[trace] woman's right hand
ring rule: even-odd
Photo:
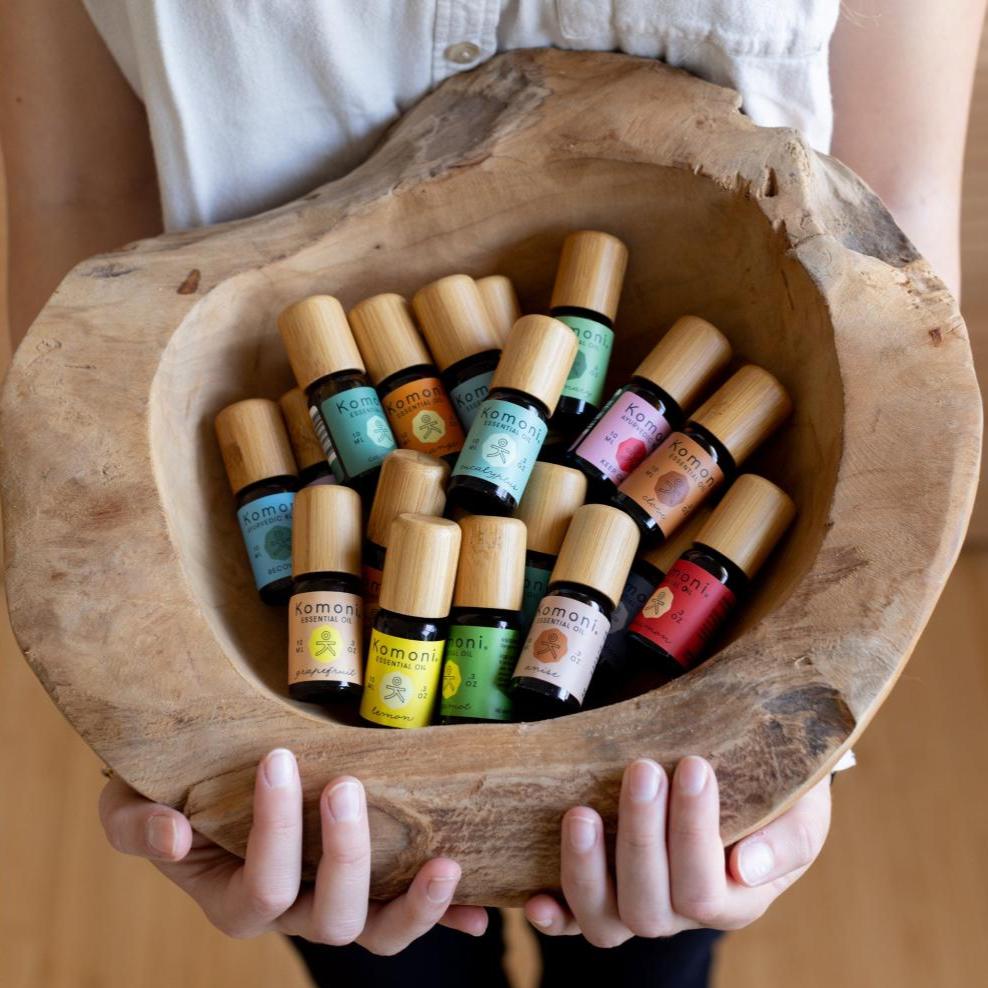
[[[375,954],[390,955],[398,952],[438,923],[475,936],[485,932],[487,913],[482,907],[450,905],[461,871],[451,859],[435,858],[423,865],[405,893],[387,904],[368,901],[371,850],[364,789],[356,778],[344,776],[330,782],[319,797],[323,852],[314,884],[301,882],[302,836],[302,790],[296,760],[290,751],[276,748],[261,761],[256,774],[252,823],[245,859],[238,858],[192,830],[186,817],[172,808],[146,800],[120,780],[112,777],[100,796],[100,816],[109,841],[116,850],[146,858],[199,904],[212,924],[228,935],[245,939],[271,930],[334,946],[356,942]]]

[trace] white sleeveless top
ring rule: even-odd
[[[470,69],[499,51],[528,47],[621,51],[656,58],[741,92],[745,112],[760,125],[797,127],[817,149],[827,151],[833,126],[827,51],[839,10],[836,0],[390,0],[83,0],[130,84],[146,104],[161,190],[166,229],[178,229],[246,216],[287,201],[347,172],[365,158],[394,119],[447,77]]]

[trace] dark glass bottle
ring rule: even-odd
[[[526,555],[522,610],[522,625],[525,630],[530,626],[534,618],[536,609],[543,596],[547,593],[553,567],[555,563],[556,556],[533,550],[527,550]]]
[[[440,378],[450,396],[457,414],[465,430],[469,430],[483,402],[489,394],[492,379],[501,354],[501,350],[487,350],[466,357],[450,365],[441,372]]]
[[[385,548],[367,540],[364,546],[362,569],[362,588],[364,603],[364,624],[368,641],[374,620],[379,609],[380,589],[386,552]]]
[[[458,456],[465,438],[461,425],[435,367],[430,364],[419,364],[394,373],[380,382],[377,387],[400,448],[408,448],[445,459],[452,464]],[[405,395],[410,391],[418,395],[428,392],[428,398],[415,401],[407,412],[401,414],[401,427],[395,407],[405,401]],[[418,418],[413,426],[407,421],[417,414]],[[424,411],[428,419],[420,417]]]
[[[260,481],[241,489],[236,496],[237,513],[247,541],[256,577],[258,573],[258,564],[267,566],[269,574],[278,569],[286,574],[269,579],[257,588],[263,603],[274,606],[286,604],[291,592],[292,584],[290,554],[285,552],[285,545],[290,546],[292,509],[283,514],[285,533],[281,538],[268,527],[264,550],[252,544],[256,541],[248,534],[251,512],[247,510],[250,505],[281,508],[282,495],[294,495],[300,488],[299,477],[285,475]],[[273,546],[275,541],[280,542],[280,549]]]

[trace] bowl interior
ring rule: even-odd
[[[755,592],[726,640],[738,636],[789,594],[815,557],[827,524],[842,442],[842,384],[828,307],[806,271],[788,254],[785,234],[774,228],[756,201],[688,170],[630,162],[575,159],[509,170],[492,162],[490,183],[455,172],[386,196],[344,220],[301,251],[263,268],[246,271],[216,286],[191,311],[164,351],[151,393],[150,440],[157,485],[189,589],[229,659],[241,673],[286,702],[284,613],[258,602],[213,431],[213,416],[227,403],[250,396],[277,397],[294,384],[274,322],[284,305],[313,292],[336,294],[347,308],[368,295],[391,290],[410,296],[420,285],[450,272],[507,274],[515,282],[525,312],[546,311],[562,238],[576,228],[609,230],[628,244],[630,263],[616,323],[617,337],[608,390],[625,382],[636,364],[677,316],[690,313],[709,319],[729,336],[738,357],[765,365],[790,389],[795,405],[794,417],[743,469],[764,473],[792,494],[799,510],[797,523],[757,582]],[[304,710],[327,719],[334,715],[307,705]]]

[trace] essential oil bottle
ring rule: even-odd
[[[292,541],[293,592],[288,605],[288,693],[293,699],[316,703],[332,703],[357,699],[362,691],[362,604],[360,593],[361,502],[358,493],[347,487],[321,485],[303,489],[296,497]]]
[[[398,447],[454,460],[464,443],[464,431],[436,368],[415,326],[406,299],[394,293],[384,293],[362,301],[350,311],[349,319],[357,345],[366,363],[369,376],[376,386]]]
[[[555,407],[569,367],[576,353],[577,343],[572,331],[556,319],[539,315],[528,315],[518,320],[509,335],[492,381],[490,393],[483,403],[469,431],[465,445],[453,469],[448,495],[453,503],[475,514],[506,515],[516,508],[523,494],[547,431],[547,422]]]
[[[310,416],[308,403],[302,391],[296,387],[282,395],[279,402],[290,442],[299,471],[299,479],[301,487],[333,483],[335,479],[330,462],[335,459],[335,452],[323,428],[325,440],[321,441],[317,435]]]
[[[523,637],[519,626],[527,531],[523,522],[512,518],[472,515],[459,521],[462,538],[442,680],[440,713],[443,724],[508,721],[512,718],[509,685]]]
[[[229,481],[235,497],[237,515],[257,589],[263,602],[272,605],[285,604],[291,592],[291,549],[293,504],[299,485],[296,466],[283,420],[277,403],[264,399],[247,399],[227,406],[215,418],[215,430]]]
[[[745,459],[788,417],[792,406],[788,393],[772,374],[760,367],[750,364],[741,368],[700,407],[681,431],[674,432],[639,465],[620,485],[611,503],[625,511],[638,524],[644,539],[654,541],[669,537],[712,492],[730,482]]]
[[[401,514],[392,524],[381,589],[381,606],[374,621],[368,654],[365,688],[360,708],[361,718],[380,726],[402,728],[424,727],[430,723],[438,691],[452,595],[461,540],[460,527],[450,520],[415,514]]]
[[[441,278],[423,287],[413,296],[412,305],[426,341],[440,371],[440,375],[464,429],[469,429],[482,403],[487,396],[494,370],[499,360],[502,341],[475,281],[467,275],[457,274]]]
[[[368,494],[372,491],[383,458],[397,447],[376,391],[371,385],[341,304],[331,296],[317,294],[286,308],[278,318],[278,326],[299,386],[305,392],[310,408],[320,419],[336,452],[335,471],[338,480]]]
[[[569,325],[579,340],[579,352],[572,366],[553,419],[553,428],[565,435],[572,436],[584,428],[597,412],[602,402],[604,385],[614,339],[613,326],[627,264],[628,252],[622,241],[607,233],[586,230],[572,233],[564,241],[551,299],[550,314]]]
[[[514,517],[524,522],[527,530],[527,548],[524,575],[522,610],[522,627],[525,633],[531,624],[538,604],[547,591],[550,576],[574,513],[584,504],[587,488],[586,477],[579,471],[560,465],[537,461],[523,496],[514,512]]]
[[[638,529],[624,513],[606,505],[592,504],[581,507],[574,515],[551,576],[547,595],[540,601],[512,678],[512,697],[517,709],[516,719],[538,720],[580,710],[610,627],[610,619],[626,581],[639,540]]]
[[[513,325],[522,315],[514,285],[508,277],[501,275],[491,275],[476,279],[476,284],[498,336],[503,343]]]
[[[448,463],[431,456],[410,450],[397,450],[388,456],[383,463],[368,520],[362,571],[366,636],[369,640],[370,629],[379,607],[380,589],[391,525],[395,518],[402,514],[409,513],[436,516],[442,515],[446,504],[445,488],[450,472]]]
[[[682,426],[685,418],[684,411],[690,409],[715,376],[726,367],[732,353],[729,341],[715,326],[695,316],[684,316],[677,321],[637,367],[629,383],[618,389],[571,447],[566,462],[587,474],[595,500],[609,501],[616,488],[673,430]]]
[[[628,644],[640,661],[658,665],[663,673],[673,678],[692,668],[707,656],[710,643],[795,516],[795,507],[790,497],[773,483],[752,473],[739,476],[697,534],[694,544],[674,564],[628,628]]]

